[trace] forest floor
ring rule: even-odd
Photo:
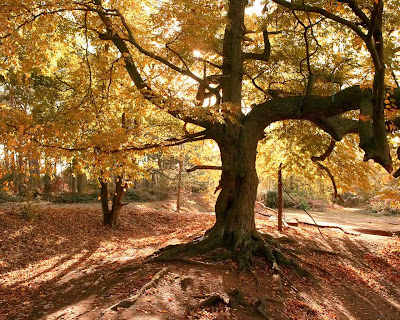
[[[114,232],[101,225],[101,210],[99,204],[58,205],[42,203],[29,209],[20,204],[0,205],[0,319],[77,319],[81,320],[142,319],[237,319],[241,320],[274,319],[365,319],[398,320],[400,313],[400,241],[398,236],[382,236],[332,228],[319,228],[301,223],[296,227],[285,226],[283,233],[276,232],[276,221],[265,216],[266,210],[258,207],[257,226],[261,232],[270,234],[279,239],[283,252],[290,256],[296,256],[299,262],[313,276],[303,277],[291,269],[282,267],[282,276],[275,275],[263,259],[255,259],[251,271],[238,272],[236,264],[230,260],[212,264],[203,257],[166,263],[142,263],[154,251],[167,245],[190,241],[212,226],[214,221],[211,206],[197,199],[186,203],[180,213],[173,211],[173,201],[131,204],[123,208],[121,227]],[[372,217],[364,214],[358,219],[363,223]],[[341,211],[342,217],[339,222],[345,225],[346,213]],[[110,309],[123,300],[125,305]],[[396,224],[398,218],[388,219]]]

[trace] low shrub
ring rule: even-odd
[[[284,208],[292,208],[296,209],[311,210],[309,209],[315,210],[322,211],[332,206],[321,200],[308,198],[309,197],[304,197],[296,195],[293,195],[294,201],[286,194],[284,192],[283,196],[284,200]],[[278,192],[275,190],[271,190],[260,194],[263,201],[266,206],[272,208],[277,208],[278,200]]]
[[[17,196],[9,194],[6,192],[0,191],[0,203],[12,202],[16,202],[20,201],[20,198]]]
[[[299,207],[300,209],[305,210],[309,210],[310,208],[310,206],[306,199],[302,198],[301,198],[299,202],[298,201]]]
[[[264,204],[268,207],[273,208],[277,208],[278,204],[278,192],[275,190],[270,190],[272,191],[267,191],[267,192],[263,194],[263,198]],[[293,208],[297,205],[285,194],[283,195],[284,207],[287,208]]]
[[[99,195],[95,193],[91,194],[87,194],[79,195],[78,193],[64,192],[66,193],[61,193],[50,199],[51,202],[56,203],[87,203],[96,202]]]
[[[170,192],[164,190],[158,189],[150,189],[145,188],[141,189],[129,189],[126,195],[125,196],[124,200],[128,201],[139,202],[144,202],[159,201],[168,199]]]
[[[370,202],[368,207],[369,209],[372,213],[376,213],[382,215],[386,215],[391,216],[400,214],[400,201],[393,197],[392,198],[387,196],[388,195],[378,195],[374,197],[373,197]]]
[[[20,217],[25,220],[30,221],[31,221],[38,218],[40,216],[38,211],[37,208],[37,204],[30,201],[23,203],[19,206],[20,213]]]

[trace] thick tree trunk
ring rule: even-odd
[[[212,249],[213,246],[224,246],[236,252],[236,258],[241,266],[247,263],[252,254],[261,252],[267,255],[270,262],[275,261],[270,250],[265,246],[265,242],[257,231],[255,225],[254,210],[259,180],[258,179],[255,166],[258,140],[261,139],[264,128],[252,127],[246,124],[245,116],[241,110],[243,67],[244,55],[242,49],[242,42],[245,32],[244,17],[247,0],[230,0],[227,16],[228,21],[225,31],[223,46],[223,78],[221,82],[222,92],[222,112],[231,115],[226,117],[224,124],[214,124],[209,127],[210,135],[219,145],[223,169],[219,186],[220,192],[215,206],[216,222],[213,228],[206,234],[204,250]]]
[[[118,176],[116,183],[116,188],[115,193],[113,197],[111,212],[111,216],[110,227],[114,229],[115,229],[119,226],[120,222],[120,216],[121,210],[123,206],[122,202],[124,197],[126,193],[126,188],[125,184],[123,184],[122,178]]]
[[[259,238],[258,234],[255,227],[254,210],[259,180],[258,179],[255,165],[257,150],[257,143],[260,137],[243,126],[236,138],[231,136],[225,135],[229,128],[221,128],[224,135],[222,138],[216,139],[220,149],[223,169],[219,187],[221,190],[215,206],[216,222],[210,233],[218,235],[223,245],[235,250],[241,250],[246,248],[251,240]],[[232,132],[239,131],[236,127]]]
[[[216,222],[200,241],[173,248],[160,252],[159,259],[166,259],[175,258],[182,253],[194,254],[208,252],[221,246],[232,252],[233,257],[238,263],[240,269],[249,266],[252,256],[260,255],[266,258],[271,267],[275,267],[276,261],[288,264],[295,264],[280,253],[275,240],[270,236],[267,241],[256,229],[254,210],[259,180],[257,174],[255,165],[256,161],[257,145],[262,136],[263,130],[257,134],[252,127],[242,122],[241,126],[234,124],[213,125],[212,134],[220,148],[222,163],[222,173],[219,186],[220,192],[215,206]]]

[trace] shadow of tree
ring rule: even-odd
[[[1,258],[3,262],[0,297],[0,310],[4,310],[10,319],[25,318],[36,319],[42,314],[47,314],[67,305],[75,303],[93,294],[104,293],[109,286],[104,276],[112,270],[142,259],[164,245],[188,239],[192,234],[198,235],[211,226],[213,218],[205,217],[196,220],[192,214],[179,215],[171,211],[138,210],[133,206],[128,206],[123,215],[121,228],[114,231],[101,225],[101,211],[91,205],[48,205],[38,208],[38,218],[30,222],[21,219],[15,211],[0,212],[0,227],[3,232],[1,237],[0,248],[4,254]]]
[[[390,263],[390,254],[380,255],[377,251],[388,241],[400,248],[399,238],[377,237],[373,238],[367,235],[348,235],[338,231],[327,230],[323,231],[328,249],[321,250],[315,249],[321,247],[321,241],[316,228],[305,228],[309,233],[307,239],[297,234],[292,238],[302,243],[301,248],[292,247],[311,270],[315,277],[314,285],[303,287],[303,297],[313,304],[323,303],[330,300],[329,304],[338,319],[384,319],[393,320],[398,319],[400,312],[400,257],[391,256],[398,262],[396,264]]]

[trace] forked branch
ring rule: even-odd
[[[271,47],[267,30],[264,30],[263,33],[264,46],[264,50],[263,53],[244,53],[244,59],[253,60],[268,61],[270,56],[270,51]]]
[[[322,155],[318,156],[311,156],[311,160],[315,162],[316,161],[323,161],[329,157],[333,150],[336,144],[336,141],[333,139],[332,138],[330,144],[327,149]]]
[[[311,156],[311,160],[321,169],[325,171],[328,175],[331,181],[332,185],[334,189],[334,197],[340,199],[343,203],[343,199],[337,190],[337,186],[335,180],[335,179],[329,168],[321,163],[319,161],[323,161],[329,157],[335,147],[336,141],[332,138],[330,144],[327,149],[322,155],[318,156]]]

